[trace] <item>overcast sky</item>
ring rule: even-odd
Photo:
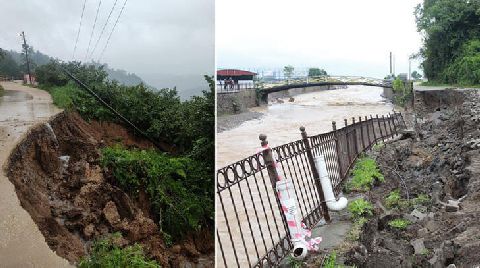
[[[421,0],[287,0],[218,0],[216,4],[216,33],[217,67],[224,68],[281,68],[286,65],[290,64],[298,68],[315,67],[325,68],[329,73],[340,75],[361,75],[383,78],[389,71],[389,51],[393,52],[396,59],[396,73],[408,72],[408,56],[419,51],[421,44],[421,36],[416,30],[414,8]],[[412,71],[418,67],[418,62],[413,62]]]
[[[135,73],[154,86],[159,87],[170,87],[176,85],[180,87],[189,87],[206,88],[207,84],[203,82],[203,74],[214,74],[214,0],[132,0],[127,3],[102,60],[112,67]],[[17,33],[25,31],[28,43],[45,54],[65,60],[71,60],[84,0],[14,0],[0,0],[0,48],[21,51],[21,40]],[[87,0],[76,56],[83,61],[87,50],[99,0]],[[96,27],[91,45],[93,48],[115,0],[102,0]],[[97,60],[125,0],[118,0],[117,4],[103,37],[96,50],[93,58]]]

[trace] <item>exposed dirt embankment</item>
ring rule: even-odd
[[[142,244],[147,255],[155,259],[164,267],[178,267],[188,265],[208,266],[214,262],[210,256],[213,250],[213,236],[205,233],[190,236],[186,241],[167,249],[161,237],[158,225],[150,211],[150,204],[146,193],[140,193],[138,198],[132,198],[115,185],[115,179],[105,175],[100,165],[100,147],[121,142],[125,146],[133,146],[143,148],[152,147],[149,142],[136,138],[119,125],[110,123],[86,122],[74,113],[61,113],[45,124],[40,125],[31,130],[25,139],[15,148],[10,157],[8,168],[8,177],[14,185],[23,208],[28,211],[44,236],[48,244],[56,253],[72,262],[78,261],[80,257],[86,255],[93,240],[98,239],[109,233],[122,232],[124,239],[118,242],[123,245],[137,243]]]
[[[368,198],[375,206],[375,215],[364,227],[358,245],[348,253],[347,263],[354,264],[358,267],[444,267],[453,264],[457,267],[476,267],[480,265],[480,133],[479,125],[480,119],[480,97],[477,91],[456,92],[447,90],[426,93],[417,105],[421,105],[419,114],[418,139],[412,138],[391,142],[379,152],[373,153],[385,175],[386,182],[369,193]],[[411,201],[397,208],[387,208],[385,199],[395,188],[400,191],[402,202]],[[401,218],[408,220],[411,224],[404,228],[394,228],[388,224],[391,220]],[[421,195],[428,196],[426,202],[410,202]]]

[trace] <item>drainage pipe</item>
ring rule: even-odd
[[[308,245],[305,239],[304,229],[302,227],[301,216],[297,210],[296,197],[294,191],[292,191],[293,187],[292,181],[288,179],[284,179],[276,182],[276,188],[278,196],[280,200],[281,206],[286,219],[289,231],[293,244],[292,257],[296,259],[300,260],[304,259],[307,254],[308,250]]]
[[[334,194],[332,184],[327,172],[325,159],[324,155],[320,155],[314,158],[315,165],[318,172],[320,178],[320,182],[324,193],[325,201],[329,210],[335,211],[339,211],[345,209],[349,201],[345,197],[341,197],[337,200]]]

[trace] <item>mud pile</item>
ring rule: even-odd
[[[347,263],[359,267],[445,267],[453,264],[457,267],[475,267],[480,265],[480,107],[480,97],[476,91],[453,92],[447,91],[432,93],[419,102],[418,127],[418,138],[414,137],[389,143],[381,151],[372,153],[385,175],[386,182],[379,187],[374,188],[366,197],[375,206],[375,215],[364,227],[358,245],[347,253]],[[399,189],[403,200],[411,200],[423,194],[428,196],[428,202],[401,209],[386,209],[385,198],[394,189]],[[412,223],[405,229],[398,229],[391,227],[386,223],[397,218],[406,219]]]
[[[147,195],[141,192],[137,198],[132,198],[115,185],[115,179],[105,174],[100,166],[100,150],[103,146],[121,143],[127,147],[147,148],[153,146],[147,141],[139,139],[129,133],[122,126],[111,123],[86,122],[75,113],[61,113],[45,124],[40,125],[32,129],[12,153],[7,169],[8,177],[15,186],[17,194],[23,208],[28,211],[44,236],[49,246],[60,256],[74,263],[87,254],[89,247],[95,239],[99,239],[110,233],[121,232],[123,237],[118,242],[121,246],[140,242],[148,256],[155,259],[164,267],[182,267],[186,265],[201,267],[213,264],[213,253],[214,244],[213,237],[206,232],[191,235],[183,242],[170,248],[166,247],[154,217],[150,210],[150,205]]]

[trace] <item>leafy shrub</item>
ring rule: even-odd
[[[89,256],[82,258],[77,267],[84,268],[115,268],[119,267],[130,268],[160,268],[160,265],[154,261],[148,260],[144,254],[141,246],[137,244],[123,248],[118,247],[113,243],[113,239],[118,235],[101,240],[99,240],[94,242]]]
[[[362,191],[366,191],[370,190],[373,185],[377,182],[375,181],[384,182],[384,176],[380,171],[374,159],[367,157],[363,157],[358,160],[352,173],[353,174],[353,178],[349,184],[349,188],[353,190]]]
[[[372,204],[368,201],[364,200],[363,198],[359,198],[349,203],[348,208],[349,211],[354,219],[358,219],[362,217],[368,216],[372,216],[373,214],[373,208]]]
[[[101,164],[111,172],[119,186],[125,191],[135,195],[143,188],[148,194],[154,210],[159,218],[162,231],[169,236],[179,239],[189,232],[198,230],[209,222],[213,222],[213,196],[210,189],[213,188],[210,179],[212,175],[205,172],[199,163],[187,157],[174,157],[154,151],[136,150],[127,150],[118,146],[103,148],[102,153]]]
[[[409,221],[405,219],[400,218],[389,221],[388,224],[389,226],[398,229],[403,229],[407,228],[410,224],[410,221]]]

